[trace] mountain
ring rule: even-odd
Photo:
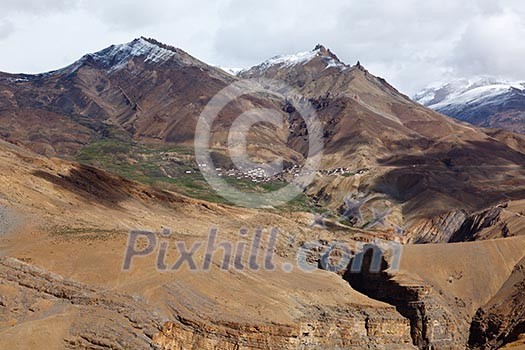
[[[220,69],[208,65],[196,59],[179,49],[162,44],[152,39],[140,38],[126,44],[115,45],[93,54],[86,55],[68,67],[48,73],[36,75],[22,75],[0,74],[0,88],[2,92],[0,100],[0,135],[11,140],[18,140],[37,152],[50,155],[74,155],[83,147],[94,141],[106,138],[109,133],[123,134],[132,139],[189,145],[193,144],[196,122],[201,110],[217,92],[235,80],[233,76]],[[225,120],[232,117],[239,106],[268,106],[271,102],[241,98],[221,115]]]
[[[221,70],[207,65],[178,49],[157,42],[151,39],[140,38],[126,44],[115,45],[96,53],[86,55],[72,65],[56,71],[37,75],[22,75],[0,74],[0,83],[2,93],[0,118],[2,122],[1,135],[9,139],[18,138],[31,148],[45,154],[73,154],[91,141],[101,138],[110,126],[116,126],[134,137],[167,140],[191,141],[194,127],[187,122],[207,97],[212,96],[223,87],[232,81],[232,77]],[[42,124],[48,125],[44,130]]]
[[[410,227],[414,234],[413,241],[447,241],[451,232],[458,230],[468,214],[505,201],[523,198],[524,158],[523,137],[514,135],[495,135],[449,118],[415,103],[384,80],[371,74],[360,63],[350,66],[341,61],[329,50],[319,44],[313,51],[287,56],[278,56],[240,73],[243,78],[261,78],[282,80],[295,88],[313,104],[322,122],[325,135],[324,168],[348,167],[355,172],[366,168],[363,175],[347,177],[320,176],[309,189],[309,194],[324,206],[333,207],[345,202],[345,196],[366,197],[369,193],[380,195],[375,201],[387,200],[392,211],[390,217],[394,225]],[[511,172],[513,179],[504,180]]]
[[[519,136],[498,134],[478,129],[444,116],[415,103],[384,80],[371,74],[359,62],[353,66],[344,63],[330,50],[319,44],[311,51],[290,55],[276,56],[235,76],[215,67],[210,66],[179,49],[145,38],[138,38],[127,44],[115,45],[96,53],[86,55],[68,67],[39,75],[0,74],[0,136],[43,154],[69,158],[113,172],[130,179],[152,184],[200,199],[223,201],[200,176],[193,154],[193,142],[197,121],[202,110],[221,89],[243,79],[271,79],[285,82],[302,96],[298,101],[290,101],[286,95],[259,93],[238,98],[221,111],[213,126],[212,139],[215,166],[225,171],[233,167],[228,151],[228,130],[243,111],[272,109],[284,116],[285,128],[279,128],[261,123],[250,129],[247,138],[250,142],[248,156],[260,162],[281,157],[288,169],[302,165],[308,152],[308,131],[294,103],[306,103],[315,109],[321,122],[324,150],[322,162],[313,182],[293,206],[302,210],[328,211],[334,220],[349,210],[348,203],[355,201],[362,203],[360,214],[342,218],[350,226],[365,229],[373,222],[377,211],[389,213],[384,225],[376,229],[390,236],[399,228],[408,231],[406,240],[418,242],[445,242],[455,235],[470,215],[507,202],[525,199],[525,139]],[[264,184],[239,173],[230,179],[243,188],[258,193],[283,185],[285,179],[271,178]],[[462,237],[473,237],[475,232],[466,232]]]
[[[506,82],[493,78],[484,77],[473,79],[461,79],[446,83],[435,84],[423,90],[414,96],[415,101],[442,113],[478,126],[493,128],[501,128],[520,133],[525,133],[525,82]]]
[[[319,230],[304,224],[307,218],[302,214],[276,213],[234,207],[193,200],[174,193],[127,180],[98,169],[59,159],[49,159],[7,142],[0,141],[0,229],[0,347],[12,349],[81,349],[86,348],[109,349],[241,349],[252,350],[264,348],[299,349],[305,343],[320,348],[335,348],[349,344],[362,347],[375,342],[397,349],[412,348],[409,322],[390,305],[376,301],[354,290],[338,275],[325,271],[307,272],[295,267],[293,274],[282,271],[281,264],[292,260],[299,247],[299,239],[291,246],[288,238],[301,225],[308,231],[304,238],[314,237]],[[230,267],[227,272],[219,268],[223,257],[216,253],[210,271],[194,271],[184,264],[179,270],[170,270],[178,258],[177,245],[182,242],[189,247],[206,241],[211,226],[219,228],[219,238],[226,241],[251,240],[264,221],[281,229],[273,261],[278,268],[274,271],[247,268],[241,269]],[[169,244],[169,253],[164,260],[169,269],[160,272],[156,253],[145,259],[134,259],[132,268],[128,272],[121,270],[129,229],[141,228],[157,232],[163,227],[172,229],[172,233],[163,244]],[[204,252],[194,253],[195,263],[202,267]],[[268,227],[264,227],[261,244],[268,245]],[[239,229],[249,228],[249,237],[241,238]],[[266,252],[262,246],[257,261],[262,264]],[[367,327],[374,327],[374,332],[367,331]],[[307,330],[315,326],[315,332]]]

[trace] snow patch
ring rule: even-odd
[[[9,78],[5,79],[6,82],[11,83],[18,83],[29,82],[29,79],[24,77],[25,78]]]
[[[133,57],[144,57],[144,61],[157,64],[166,62],[176,55],[174,51],[161,47],[142,38],[135,40],[131,43],[112,46],[109,49],[90,55],[94,58],[104,63],[110,64],[112,67],[110,71],[114,71],[119,69],[130,61]]]
[[[332,68],[346,69],[347,67],[345,64],[332,57],[323,55],[320,48],[310,51],[306,51],[288,55],[283,55],[275,56],[265,61],[259,65],[254,67],[252,67],[262,71],[267,70],[273,67],[286,68],[292,67],[298,65],[304,65],[312,60],[317,57],[321,57],[325,63],[325,69]]]
[[[319,51],[309,51],[288,55],[281,55],[273,57],[262,63],[260,66],[262,69],[273,66],[277,65],[281,66],[290,67],[299,64],[306,64],[318,55]]]
[[[59,70],[48,73],[46,74],[63,73],[72,73],[76,71],[90,59],[92,59],[110,70],[107,72],[113,72],[122,68],[131,60],[136,57],[143,57],[144,62],[158,64],[165,63],[178,54],[175,51],[162,47],[143,38],[139,38],[125,44],[113,45],[101,51],[83,56],[82,58],[69,66]]]

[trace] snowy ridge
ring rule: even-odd
[[[56,71],[50,73],[66,72],[70,73],[74,72],[91,59],[105,67],[109,68],[109,72],[113,72],[122,68],[132,59],[136,57],[143,57],[145,62],[150,63],[161,64],[168,61],[178,54],[177,52],[160,46],[144,38],[140,38],[125,44],[113,45],[101,51],[83,56],[82,58],[66,68]]]
[[[334,67],[342,69],[348,68],[349,67],[337,59],[322,46],[318,45],[314,50],[287,55],[279,55],[271,58],[258,65],[246,70],[255,69],[262,71],[267,70],[273,67],[286,68],[292,67],[300,64],[304,65],[311,61],[317,57],[321,57],[326,66],[325,69]]]
[[[482,77],[473,79],[461,79],[442,84],[435,84],[415,95],[413,99],[417,102],[446,115],[479,126],[493,128],[501,128],[520,133],[525,133],[525,82],[514,82],[488,77]]]
[[[301,52],[299,53],[288,55],[281,55],[275,56],[263,62],[260,66],[263,69],[273,66],[277,65],[286,67],[290,67],[299,64],[305,64],[310,61],[320,53],[314,50],[314,51]]]
[[[144,62],[157,63],[162,63],[167,61],[177,54],[174,51],[164,48],[150,42],[143,38],[140,38],[126,44],[116,45],[97,53],[90,55],[100,62],[112,65],[111,72],[119,69],[131,59],[135,57],[144,57]]]
[[[467,105],[473,103],[482,103],[483,100],[489,100],[508,93],[514,90],[525,91],[525,82],[508,82],[489,77],[482,77],[474,79],[460,79],[449,83],[433,84],[414,96],[414,100],[430,108],[438,110],[448,106],[461,105]]]

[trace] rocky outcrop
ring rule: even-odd
[[[234,323],[207,323],[179,318],[177,322],[167,322],[159,333],[154,336],[154,342],[162,348],[167,350],[184,349],[200,349],[204,350],[219,349],[224,350],[287,349],[408,349],[413,348],[410,344],[410,334],[407,320],[399,316],[377,313],[363,317],[370,310],[326,310],[322,312],[326,315],[334,313],[338,314],[340,318],[324,317],[315,321],[302,320],[292,325],[270,324],[253,325]]]
[[[57,340],[63,347],[74,349],[156,349],[170,350],[175,349],[225,350],[284,349],[411,349],[409,321],[387,306],[379,308],[338,305],[328,309],[322,309],[307,305],[311,310],[307,317],[303,316],[291,324],[263,323],[248,323],[202,318],[196,314],[192,319],[179,315],[176,309],[167,317],[141,297],[105,290],[66,280],[58,276],[12,258],[1,258],[0,263],[0,330],[16,325],[42,320],[55,330],[60,328],[64,337]],[[58,325],[54,322],[60,317],[68,317],[67,323]]]
[[[524,205],[523,201],[510,201],[471,213],[470,214],[462,210],[454,210],[438,216],[428,219],[421,219],[412,224],[410,230],[410,242],[418,244],[425,243],[450,243],[474,241],[509,237],[520,235],[525,226]]]
[[[343,276],[353,288],[372,298],[394,305],[401,314],[410,320],[412,341],[420,349],[463,349],[466,342],[466,337],[462,331],[465,326],[449,308],[441,295],[429,284],[412,275],[404,274],[391,275],[388,271],[389,265],[385,256],[381,254],[381,272],[374,272],[372,267],[378,263],[373,261],[379,257],[374,250],[378,247],[369,246],[353,259],[362,259],[363,263],[360,272],[353,272],[349,269]]]
[[[83,349],[148,349],[153,348],[152,336],[160,329],[161,320],[145,301],[126,295],[102,290],[79,283],[66,280],[57,275],[45,271],[12,258],[1,258],[0,263],[0,329],[32,322],[35,326],[40,321],[45,322],[41,329],[35,328],[38,332],[48,335],[42,339],[46,344],[55,343],[51,348],[56,348],[60,343],[60,348]],[[64,339],[53,339],[51,330],[63,327]],[[71,317],[71,323],[57,324],[57,319],[61,317]],[[20,345],[13,337],[13,343],[20,349]],[[10,345],[3,342],[2,347]]]
[[[525,201],[509,201],[469,215],[465,221],[454,235],[451,237],[450,242],[475,241],[511,237],[523,234],[525,226],[524,205]]]
[[[458,230],[450,239],[450,242],[472,241],[477,239],[480,232],[484,229],[495,226],[497,224],[501,221],[501,213],[504,207],[505,206],[497,206],[471,215],[466,219]],[[501,223],[501,231],[503,236],[506,236],[505,224]]]
[[[413,224],[410,230],[411,237],[410,242],[415,244],[432,243],[439,243],[448,242],[453,235],[461,228],[467,216],[467,215],[463,210],[454,210],[429,219],[422,219]]]
[[[525,258],[518,263],[509,279],[494,298],[485,306],[479,309],[475,316],[471,327],[469,343],[473,349],[495,349],[509,343],[514,342],[525,336]]]

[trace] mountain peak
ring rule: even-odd
[[[149,38],[141,37],[129,43],[117,45],[114,45],[97,53],[91,54],[92,57],[110,65],[112,70],[116,70],[131,59],[135,57],[143,57],[145,62],[156,63],[163,63],[169,60],[178,53],[176,49],[163,44],[153,39]]]
[[[477,101],[488,100],[498,96],[501,96],[513,91],[525,91],[525,83],[521,82],[511,82],[488,76],[482,76],[468,79],[463,78],[452,80],[448,82],[431,84],[413,97],[415,101],[433,109],[439,110],[449,106],[466,105]]]
[[[136,42],[148,45],[148,43],[150,47],[156,47],[176,53],[180,52],[181,50],[175,47],[161,42],[153,38],[149,38],[142,36],[139,38],[135,39],[132,43]]]
[[[80,59],[69,66],[59,70],[48,73],[48,74],[68,72],[68,74],[73,73],[86,64],[94,64],[111,72],[119,70],[134,58],[142,58],[147,63],[162,64],[172,59],[177,56],[180,57],[181,53],[176,48],[163,44],[152,38],[141,37],[135,39],[130,42],[122,44],[112,45],[98,52],[87,54]]]
[[[317,44],[313,50],[313,51],[318,53],[320,56],[324,57],[328,57],[342,63],[339,59],[331,50],[326,48],[325,46],[321,44]]]
[[[361,61],[357,61],[357,63],[352,67],[354,68],[364,72],[368,72],[364,66],[359,62]]]
[[[446,115],[476,125],[493,128],[501,128],[520,133],[525,133],[523,112],[525,105],[525,81],[511,81],[489,76],[454,79],[430,85],[415,95],[412,100]]]
[[[267,60],[262,63],[247,70],[244,72],[255,71],[264,71],[273,68],[289,68],[297,66],[304,66],[315,60],[317,62],[321,61],[325,69],[335,67],[341,69],[346,69],[347,65],[340,61],[338,57],[327,48],[321,44],[317,44],[313,50],[286,55],[275,56]]]

